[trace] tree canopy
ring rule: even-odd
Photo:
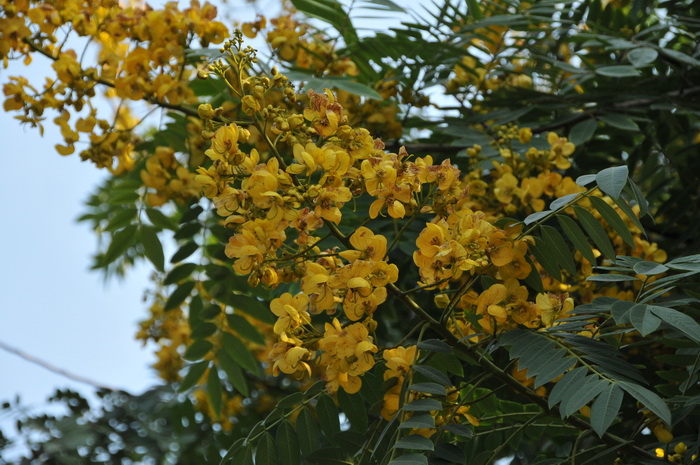
[[[18,425],[29,450],[21,463],[177,463],[397,465],[523,463],[697,463],[700,444],[700,310],[696,282],[700,267],[697,214],[700,134],[700,2],[691,1],[613,0],[572,1],[444,0],[410,9],[394,1],[291,0],[279,15],[227,27],[212,4],[122,5],[118,1],[0,1],[0,57],[4,60],[51,60],[52,75],[39,82],[27,75],[4,78],[4,109],[40,132],[47,123],[59,126],[63,140],[54,146],[61,156],[76,156],[111,174],[87,201],[83,220],[101,237],[93,266],[107,276],[123,275],[136,261],[150,261],[156,273],[137,338],[157,344],[154,367],[165,384],[140,395],[101,390],[99,407],[66,390],[53,399],[68,406],[68,414],[19,414]],[[404,18],[396,28],[366,31],[358,27],[363,16]]]

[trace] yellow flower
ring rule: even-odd
[[[494,318],[497,323],[502,324],[506,323],[510,315],[515,315],[518,320],[526,321],[524,317],[517,315],[524,311],[527,313],[527,301],[528,292],[526,286],[520,286],[518,281],[511,277],[502,284],[498,283],[491,286],[480,295],[477,301],[477,314],[482,315],[487,314]]]
[[[549,153],[548,160],[555,165],[558,169],[565,170],[571,167],[571,163],[568,158],[569,156],[573,154],[575,150],[575,146],[573,143],[569,142],[567,138],[559,137],[554,131],[547,134],[547,140],[551,147]]]
[[[545,294],[543,293],[538,294],[536,298],[536,304],[541,315],[542,323],[547,327],[551,327],[556,319],[566,316],[574,307],[573,299],[569,297],[568,293],[556,294],[549,292]]]
[[[352,321],[357,321],[365,315],[372,315],[379,305],[386,301],[387,294],[386,287],[378,287],[372,291],[369,295],[363,297],[362,293],[351,290],[348,291],[343,302],[343,309],[346,316]]]
[[[502,279],[506,280],[510,278],[523,279],[527,278],[530,275],[532,268],[525,258],[528,250],[528,245],[526,241],[519,241],[514,244],[513,251],[513,257],[511,261],[503,266],[499,267],[499,273]]]
[[[342,106],[336,102],[333,94],[329,89],[324,89],[325,94],[319,94],[310,89],[308,94],[310,99],[310,107],[304,110],[304,117],[308,120],[312,122],[313,127],[322,138],[327,138],[333,135],[338,129],[339,124],[343,122],[344,119]]]
[[[473,415],[469,413],[470,407],[471,406],[460,406],[457,410],[455,414],[458,415],[462,416],[472,425],[476,427],[478,427],[480,424],[479,420]]]
[[[350,236],[350,242],[355,250],[349,250],[341,252],[340,255],[347,260],[352,261],[360,258],[373,261],[379,261],[383,259],[386,254],[387,238],[381,235],[376,235],[368,228],[361,226]]]
[[[372,263],[372,270],[368,279],[372,286],[378,287],[385,286],[390,283],[395,283],[398,279],[398,267],[394,264],[390,264],[383,261]]]
[[[309,296],[310,304],[310,312],[314,314],[318,313],[322,311],[334,309],[336,306],[335,297],[331,289],[328,284],[330,277],[330,271],[325,267],[318,263],[310,262],[306,262],[305,274],[302,279],[301,286],[303,292]]]
[[[352,195],[349,189],[343,185],[339,187],[327,187],[321,188],[319,195],[314,199],[314,212],[320,217],[337,224],[340,223],[342,216],[340,209],[346,202],[352,199]]]
[[[498,267],[504,266],[510,263],[514,257],[514,251],[513,242],[507,236],[505,232],[501,230],[496,230],[489,236],[489,245],[491,262]]]
[[[504,204],[511,204],[514,195],[518,186],[518,179],[510,173],[505,173],[495,182],[494,195],[498,201]]]
[[[339,387],[343,387],[350,394],[358,391],[361,385],[359,377],[374,366],[374,355],[379,349],[374,345],[366,327],[360,323],[355,323],[343,328],[338,320],[334,318],[332,324],[326,323],[324,336],[319,341],[319,348],[322,352],[320,363],[326,366],[324,378],[327,382],[327,388],[329,392],[335,392]]]
[[[417,346],[403,347],[401,346],[394,349],[386,349],[383,353],[383,357],[386,361],[386,366],[387,370],[384,373],[384,379],[387,380],[394,377],[401,377],[407,373],[410,369],[417,357]]]
[[[211,159],[215,161],[220,160],[236,164],[241,162],[245,154],[239,154],[238,144],[239,136],[239,128],[234,122],[227,126],[223,126],[216,131],[212,143],[211,148],[205,151],[205,154]]]
[[[305,348],[295,345],[291,343],[282,341],[282,342],[275,343],[268,357],[273,364],[273,375],[278,375],[280,371],[294,376],[300,378],[306,375],[311,375],[311,368],[309,364],[305,362],[310,356],[309,351]]]
[[[382,190],[388,187],[393,188],[397,175],[393,160],[389,159],[385,159],[373,157],[362,161],[361,167],[361,171],[365,184],[365,188],[370,195],[376,195]]]
[[[270,310],[279,318],[274,326],[273,330],[275,334],[279,334],[288,330],[292,330],[304,324],[309,324],[311,321],[307,308],[308,308],[309,298],[304,294],[298,294],[293,296],[289,293],[284,293],[278,298],[272,300],[270,304]]]
[[[383,404],[381,412],[382,417],[386,420],[389,421],[394,417],[399,410],[400,403],[401,399],[400,397],[402,384],[402,380],[400,378],[397,383],[397,384],[384,393]]]
[[[527,144],[531,139],[533,135],[532,132],[533,131],[529,128],[522,128],[519,130],[518,139],[519,137],[519,142],[523,144]]]

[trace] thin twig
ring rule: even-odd
[[[89,385],[100,389],[112,391],[118,391],[119,389],[115,388],[82,376],[72,373],[14,347],[0,341],[0,348],[18,356],[24,360],[39,366],[59,375],[77,382]]]

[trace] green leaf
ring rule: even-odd
[[[383,100],[380,94],[372,88],[366,85],[348,78],[329,76],[325,76],[321,78],[315,76],[309,73],[298,71],[289,71],[284,73],[291,81],[301,81],[306,83],[305,88],[309,88],[319,92],[326,88],[331,89],[339,89],[348,92],[352,94],[377,100]]]
[[[436,383],[430,382],[425,382],[423,383],[418,383],[412,384],[409,388],[410,391],[444,396],[448,394],[445,389],[442,385]]]
[[[573,206],[577,218],[590,238],[591,238],[598,249],[606,256],[614,260],[616,256],[612,245],[603,227],[594,216],[583,208],[578,206]]]
[[[239,438],[229,447],[224,456],[221,460],[220,465],[226,465],[230,463],[234,463],[235,464],[240,463],[240,455],[250,448],[250,443],[245,447],[245,438]]]
[[[632,324],[639,332],[643,337],[658,329],[661,323],[661,319],[659,318],[651,312],[647,305],[637,304],[629,308],[629,319]]]
[[[630,178],[628,181],[629,189],[632,194],[632,196],[640,209],[640,217],[645,217],[646,215],[650,215],[648,202],[635,182]]]
[[[682,52],[675,50],[671,49],[661,48],[660,53],[670,58],[681,62],[688,65],[695,67],[700,67],[700,61]]]
[[[445,373],[451,373],[460,377],[464,377],[464,370],[462,366],[462,362],[455,356],[451,354],[439,354],[435,353],[425,362],[426,364],[437,368]]]
[[[277,402],[276,409],[283,410],[294,408],[302,402],[304,398],[304,392],[294,392],[286,396]]]
[[[278,452],[278,460],[281,465],[298,465],[301,463],[301,459],[299,447],[299,441],[293,427],[287,420],[283,420],[278,427],[275,439]]]
[[[148,258],[158,271],[164,271],[164,255],[162,245],[155,230],[151,227],[147,226],[142,226],[140,232],[142,245],[144,246],[144,251],[147,258]]]
[[[277,318],[269,309],[269,307],[263,302],[255,297],[242,294],[236,294],[232,292],[216,298],[232,308],[236,311],[241,311],[263,322],[270,324],[274,324]]]
[[[401,449],[432,451],[434,450],[434,446],[433,442],[429,439],[423,436],[417,435],[410,435],[400,439],[394,446],[394,448]]]
[[[279,460],[278,459],[279,455],[275,441],[270,433],[264,431],[258,442],[255,457],[255,461],[256,465],[278,465]]]
[[[691,271],[696,272],[700,271],[700,255],[689,255],[691,256],[680,257],[670,261],[666,263],[666,266],[675,270]]]
[[[189,239],[191,238],[200,231],[203,227],[201,223],[186,223],[182,225],[178,229],[173,236],[177,240]]]
[[[584,234],[575,221],[567,216],[561,215],[557,215],[557,219],[562,229],[570,241],[586,260],[593,265],[595,265],[596,261],[593,251]]]
[[[584,187],[589,184],[595,181],[596,174],[587,174],[587,175],[583,175],[578,177],[575,181],[577,185]]]
[[[673,327],[693,340],[697,343],[700,343],[700,326],[694,319],[687,315],[676,310],[670,308],[654,305],[648,305],[649,310],[656,316],[662,320],[667,324]]]
[[[558,210],[571,202],[579,197],[581,197],[581,193],[571,193],[573,194],[568,194],[554,200],[550,205],[550,210],[554,211]]]
[[[175,308],[181,305],[184,301],[191,293],[195,285],[195,281],[187,281],[178,286],[175,290],[169,297],[166,302],[164,306],[164,310],[170,310]]]
[[[474,433],[472,429],[468,426],[464,425],[453,424],[449,424],[442,427],[444,429],[458,436],[469,438],[473,437]]]
[[[546,211],[536,212],[531,214],[526,217],[523,221],[524,224],[527,225],[534,223],[544,218],[553,213],[551,210],[544,210]]]
[[[535,388],[539,387],[563,374],[575,364],[575,358],[569,357],[565,350],[557,347],[555,343],[546,337],[543,333],[530,331],[522,329],[517,329],[505,332],[501,336],[501,343],[506,346],[510,346],[509,351],[511,360],[517,358],[520,369],[526,369],[528,377],[535,377]]]
[[[105,267],[116,260],[119,257],[125,253],[129,246],[133,241],[137,232],[137,225],[133,224],[113,233],[111,242],[100,263],[102,267]]]
[[[197,243],[193,241],[189,241],[179,248],[175,253],[170,260],[171,264],[177,263],[187,258],[195,252],[199,247]]]
[[[543,283],[539,271],[534,264],[532,260],[529,256],[525,256],[527,263],[531,266],[531,270],[528,276],[524,279],[524,283],[528,285],[531,289],[538,293],[544,293],[544,288]]]
[[[166,276],[163,282],[164,285],[174,284],[179,282],[190,277],[195,270],[197,265],[193,263],[185,263],[177,266],[170,271]]]
[[[618,274],[611,273],[609,274],[594,275],[586,278],[586,281],[595,282],[618,282],[635,281],[639,281],[639,279],[633,276]]]
[[[572,254],[560,233],[554,228],[549,226],[541,225],[540,228],[543,238],[548,244],[551,244],[550,252],[552,252],[557,262],[559,267],[564,269],[572,275],[576,275],[576,266]]]
[[[363,398],[360,393],[352,394],[348,394],[344,389],[338,391],[337,395],[340,406],[348,419],[353,430],[361,432],[366,432],[368,425],[368,415]]]
[[[578,367],[565,374],[554,386],[549,396],[548,401],[549,409],[564,399],[564,396],[572,386],[576,386],[583,380],[588,370],[584,367]]]
[[[249,397],[249,389],[243,372],[239,365],[221,348],[217,353],[217,360],[219,365],[224,371],[229,381],[238,392],[245,397]]]
[[[260,370],[260,365],[251,353],[239,339],[233,335],[225,332],[223,335],[223,347],[227,354],[241,367],[251,373],[258,373]]]
[[[595,69],[595,72],[600,75],[610,77],[636,77],[640,75],[639,71],[635,68],[631,66],[625,65],[614,65],[610,66],[603,66]]]
[[[213,347],[212,343],[204,339],[200,339],[195,341],[189,346],[185,352],[184,356],[185,360],[194,361],[200,360],[210,352]]]
[[[571,392],[562,402],[560,407],[560,411],[562,418],[567,417],[574,413],[584,406],[600,393],[608,386],[608,382],[600,379],[597,375],[589,375],[584,381],[580,381],[576,387],[575,392]]]
[[[419,399],[411,402],[403,406],[403,411],[417,411],[421,412],[434,411],[442,411],[442,404],[435,399]]]
[[[575,365],[576,361],[573,357],[567,357],[554,360],[548,364],[543,364],[542,368],[537,375],[534,385],[535,389],[551,381],[565,373]]]
[[[631,50],[627,55],[627,58],[634,67],[637,68],[643,67],[653,62],[657,59],[658,55],[657,51],[651,48],[647,47],[642,47]]]
[[[428,465],[428,460],[424,455],[416,454],[406,454],[392,460],[388,465]]]
[[[651,276],[663,273],[669,270],[669,268],[662,264],[646,261],[636,262],[633,268],[636,274],[642,275]]]
[[[636,305],[634,302],[626,301],[618,301],[613,303],[611,307],[611,313],[617,324],[623,324],[630,323],[630,311],[632,307]]]
[[[606,194],[615,199],[619,198],[622,191],[627,183],[629,172],[628,166],[622,166],[612,167],[601,170],[600,172],[596,174],[596,182],[600,189]]]
[[[149,219],[154,226],[165,229],[173,230],[173,231],[177,229],[177,223],[171,218],[165,215],[159,210],[152,208],[146,208],[146,213]]]
[[[187,209],[182,215],[179,220],[179,223],[184,225],[186,223],[197,220],[198,217],[204,210],[202,206],[196,203],[187,208]],[[199,224],[198,222],[194,224]]]
[[[395,12],[406,13],[406,10],[398,5],[394,2],[390,0],[364,0],[364,3],[376,5],[380,6],[382,10],[390,11]]]
[[[339,411],[330,396],[324,394],[319,397],[316,406],[316,410],[319,420],[319,422],[325,435],[329,438],[340,431]]]
[[[404,429],[423,428],[435,428],[435,419],[429,414],[416,414],[400,423],[398,427]]]
[[[536,238],[536,243],[530,249],[540,265],[541,265],[545,272],[553,278],[559,281],[561,280],[561,275],[557,257],[554,250],[551,249],[554,247],[542,238]]]
[[[480,20],[484,18],[480,8],[478,0],[467,0],[467,14],[471,16],[476,20]]]
[[[448,376],[444,373],[437,369],[433,367],[421,365],[413,365],[413,370],[438,383],[446,387],[449,387],[453,385]]]
[[[597,128],[597,123],[595,119],[590,118],[580,122],[573,126],[568,134],[568,138],[574,145],[578,146],[583,144],[592,138]]]
[[[209,372],[208,376],[207,385],[207,390],[210,401],[210,404],[217,418],[218,418],[221,412],[222,400],[222,388],[219,377],[218,373],[215,367],[212,367]]]
[[[636,248],[633,237],[627,226],[617,212],[601,198],[597,197],[590,197],[590,200],[595,208],[611,227],[614,231],[618,233],[625,243],[634,249]]]
[[[238,334],[252,342],[263,345],[265,344],[265,340],[257,328],[251,324],[248,320],[239,315],[233,314],[227,314],[226,318],[230,328],[237,332]]]
[[[613,199],[618,206],[640,231],[644,234],[646,234],[645,228],[641,223],[630,205],[622,196],[617,199]]]
[[[205,360],[189,366],[188,371],[180,385],[179,392],[182,392],[187,390],[194,386],[199,380],[202,376],[209,365],[209,361]]]
[[[137,215],[138,210],[135,208],[127,208],[119,210],[111,217],[109,222],[104,228],[105,231],[112,231],[123,228],[133,222]]]
[[[598,396],[591,406],[591,425],[596,433],[601,437],[613,422],[616,417],[621,405],[623,398],[623,391],[615,384],[609,384]]]
[[[671,414],[669,409],[665,402],[656,394],[645,388],[636,384],[635,384],[622,381],[618,383],[620,387],[626,391],[668,425],[671,425]]]
[[[418,343],[417,347],[421,350],[425,350],[433,352],[439,353],[452,354],[452,348],[448,344],[441,340],[435,339],[428,339]]]
[[[628,116],[620,114],[614,113],[605,113],[607,114],[599,115],[599,119],[609,125],[618,129],[630,131],[639,131],[640,129],[636,122]]]
[[[350,19],[340,3],[335,0],[292,0],[292,3],[296,9],[311,17],[320,19],[334,26],[340,33],[343,37],[347,45],[352,45],[358,42],[357,33],[353,27]]]
[[[299,444],[303,455],[307,456],[320,448],[320,431],[311,413],[308,408],[303,407],[299,413],[296,420],[296,430],[298,434]]]

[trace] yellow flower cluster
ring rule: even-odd
[[[181,308],[164,311],[162,300],[158,297],[149,309],[150,317],[140,322],[140,328],[135,337],[145,345],[149,342],[155,342],[158,346],[155,353],[157,360],[153,366],[162,380],[171,382],[180,380],[179,371],[184,367],[184,361],[179,351],[190,343],[190,327],[186,315]]]
[[[145,169],[140,172],[141,179],[146,187],[156,191],[147,193],[146,202],[151,206],[159,206],[170,200],[175,200],[182,203],[193,197],[198,197],[202,191],[201,186],[195,179],[195,174],[178,162],[172,149],[167,147],[157,147],[153,155],[147,159]]]
[[[43,2],[32,0],[13,1],[1,0],[0,31],[0,58],[7,67],[9,59],[24,59],[27,64],[35,52],[52,59],[54,75],[40,87],[21,77],[12,77],[2,89],[6,98],[3,106],[6,111],[18,111],[21,122],[42,128],[46,110],[56,110],[60,115],[56,122],[60,127],[65,142],[56,146],[57,151],[63,155],[73,154],[83,132],[89,147],[81,152],[81,157],[118,173],[131,167],[135,137],[131,132],[139,122],[127,125],[100,116],[90,100],[96,96],[98,85],[106,87],[111,95],[121,99],[120,109],[128,109],[123,100],[144,100],[167,107],[192,102],[194,95],[189,86],[193,68],[185,66],[186,50],[195,38],[203,45],[221,42],[230,34],[222,22],[214,21],[217,12],[214,6],[193,0],[188,8],[180,10],[175,2],[166,3],[161,10],[143,6],[123,6],[112,0],[89,2],[74,0],[58,2]],[[87,38],[87,43],[81,52],[65,47],[71,35]],[[97,49],[97,60],[90,64],[86,58],[90,49]]]
[[[527,288],[520,283],[535,271],[528,257],[532,239],[517,226],[494,226],[495,221],[511,213],[526,214],[544,209],[547,200],[581,192],[582,188],[557,171],[570,167],[574,145],[553,133],[547,134],[548,149],[527,148],[533,132],[510,125],[495,129],[494,146],[505,161],[495,162],[489,175],[479,166],[483,160],[479,146],[466,151],[475,164],[465,177],[448,159],[435,165],[431,156],[413,157],[402,147],[396,154],[385,151],[381,140],[373,140],[367,130],[350,127],[344,108],[332,92],[308,92],[308,104],[301,114],[285,109],[296,98],[290,95],[288,80],[274,69],[270,77],[249,77],[246,70],[254,55],[250,49],[242,50],[240,37],[224,47],[231,52],[232,65],[215,64],[211,69],[237,91],[252,122],[247,130],[235,123],[222,124],[212,118],[224,110],[203,104],[198,111],[210,133],[211,146],[205,153],[211,164],[199,168],[197,180],[233,232],[225,249],[237,273],[248,276],[249,284],[275,287],[280,283],[300,282],[301,294],[286,293],[272,302],[271,311],[278,317],[274,330],[277,340],[269,355],[273,370],[300,377],[312,373],[312,364],[320,367],[332,393],[340,387],[351,393],[360,388],[359,376],[373,366],[376,347],[369,335],[376,325],[373,316],[399,278],[398,268],[388,260],[390,249],[387,238],[362,225],[346,236],[336,228],[343,220],[344,204],[359,198],[370,198],[367,214],[370,221],[386,214],[391,218],[415,220],[421,214],[431,218],[417,237],[413,260],[420,274],[420,289],[437,290],[436,304],[453,312],[448,325],[462,338],[490,333],[522,325],[534,328],[553,325],[574,308],[565,288],[542,275],[547,292],[530,301]],[[317,314],[334,315],[340,308],[347,324],[337,317],[321,331],[314,325]],[[492,277],[497,281],[479,294],[470,288],[478,274]],[[330,236],[341,240],[343,248],[322,249],[320,244]],[[255,131],[268,146],[247,149]],[[444,293],[455,284],[462,289],[455,298]],[[323,228],[330,232],[322,238],[316,233]],[[581,257],[581,273],[587,272]]]

